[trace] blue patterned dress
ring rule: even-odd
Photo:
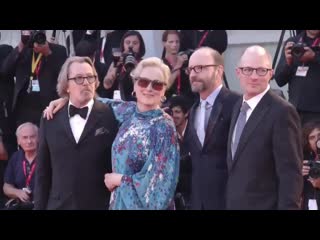
[[[179,161],[180,157],[178,140],[177,135],[173,121],[164,117],[162,110],[158,109],[145,112],[139,112],[135,102],[126,102],[107,99],[98,99],[109,104],[112,108],[116,118],[120,125],[119,131],[114,141],[112,148],[112,166],[113,172],[123,174],[121,185],[114,190],[111,195],[110,205],[110,209],[114,210],[135,209],[163,209],[174,209],[174,195],[178,179],[179,171]]]

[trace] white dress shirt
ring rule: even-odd
[[[84,107],[88,106],[88,113],[86,119],[84,119],[78,114],[77,114],[72,117],[70,117],[69,110],[69,106],[71,105],[75,106],[69,99],[68,110],[69,120],[72,132],[76,142],[77,144],[79,140],[86,124],[89,116],[91,112],[94,102],[94,100],[92,99],[87,103],[88,104],[82,107]]]
[[[268,90],[269,92],[270,86],[269,84],[266,89],[261,93],[253,97],[248,100],[243,99],[242,103],[246,101],[250,108],[247,110],[246,115],[246,122],[247,122],[253,111],[260,101],[265,94],[266,94]],[[235,125],[232,138],[232,144],[234,143],[235,135],[235,130],[237,129],[237,125],[236,127]]]

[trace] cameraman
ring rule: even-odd
[[[303,124],[311,120],[320,120],[320,100],[319,96],[320,90],[320,53],[319,49],[320,39],[320,30],[303,30],[300,34],[294,37],[290,37],[285,43],[282,54],[275,72],[275,79],[280,88],[288,83],[289,91],[289,100],[296,108],[300,116],[302,124]]]
[[[141,35],[138,31],[131,30],[126,32],[121,40],[120,46],[120,50],[122,54],[118,62],[114,61],[110,66],[107,74],[103,81],[105,89],[111,89],[111,93],[116,90],[120,90],[121,99],[125,101],[135,101],[135,97],[133,95],[133,82],[131,78],[130,74],[134,67],[131,64],[133,59],[136,66],[142,59],[145,53],[145,44],[143,39]],[[131,60],[128,62],[129,58]],[[109,97],[112,98],[112,96]]]
[[[50,101],[57,98],[56,88],[58,75],[61,67],[67,57],[66,48],[60,45],[49,43],[46,39],[45,32],[40,30],[21,30],[21,40],[18,45],[6,58],[2,66],[2,71],[6,74],[15,76],[12,110],[16,118],[16,125],[19,125],[24,122],[32,122],[39,125],[40,118],[44,107],[48,105]]]
[[[320,165],[314,165],[318,166],[318,170],[316,169],[312,169],[313,173],[310,174],[310,165],[309,161],[319,160],[319,150],[316,145],[316,143],[320,138],[320,121],[311,121],[304,125],[302,132],[303,134],[303,141],[304,159],[303,163],[302,174],[304,178],[303,201],[302,208],[306,210],[310,209],[316,204],[318,209],[320,206],[320,177],[314,176],[312,174],[319,175],[316,173],[320,173]]]

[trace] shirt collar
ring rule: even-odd
[[[94,101],[92,98],[86,105],[81,108],[88,107],[88,111],[87,118],[88,119],[90,113],[93,107]],[[71,101],[69,98],[68,110],[68,114],[70,118],[69,111],[69,106],[71,105],[75,106]]]
[[[208,104],[209,105],[211,106],[209,107],[213,106],[215,101],[223,86],[222,84],[218,87],[205,99]],[[201,102],[205,100],[200,99]]]
[[[251,110],[253,111],[254,109],[260,101],[265,94],[266,94],[268,90],[269,92],[270,87],[269,83],[267,87],[267,88],[261,93],[253,97],[248,100],[245,100],[243,96],[243,101],[247,102]]]

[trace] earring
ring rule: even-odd
[[[136,94],[134,90],[131,94],[133,96],[131,97],[136,97]]]
[[[166,96],[162,96],[161,99],[161,103],[163,103],[167,100]]]

